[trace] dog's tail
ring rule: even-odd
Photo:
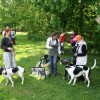
[[[90,68],[91,70],[95,68],[96,66],[96,59],[94,59],[94,65]]]

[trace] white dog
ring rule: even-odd
[[[87,85],[88,88],[90,84],[89,74],[90,74],[90,72],[92,69],[95,68],[96,65],[96,59],[94,60],[94,64],[93,67],[89,68],[85,66],[71,66],[71,65],[67,65],[65,69],[65,74],[64,77],[67,75],[68,72],[68,75],[71,77],[70,81],[67,83],[70,84],[73,81],[73,86],[76,82],[77,77],[80,77],[81,75],[83,75],[85,79],[85,83],[87,80],[88,84]],[[74,80],[74,81],[73,80]]]
[[[14,83],[12,79],[12,77],[15,73],[16,74],[20,77],[21,77],[22,81],[21,84],[25,83],[24,82],[24,71],[25,69],[20,66],[18,66],[18,67],[6,69],[5,67],[0,68],[0,75],[2,75],[3,73],[3,75],[6,79],[6,84],[5,85],[9,84],[8,83],[8,80],[10,80],[12,85],[12,87],[14,87]]]

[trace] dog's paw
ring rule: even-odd
[[[11,86],[14,87],[14,85]]]
[[[86,86],[89,87],[89,85]]]
[[[23,82],[20,84],[25,84]]]
[[[68,84],[70,84],[69,82]]]

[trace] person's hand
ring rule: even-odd
[[[51,47],[57,47],[57,45],[51,45]]]
[[[53,47],[50,47],[50,49],[53,49]]]
[[[6,48],[11,51],[14,49],[10,47]]]
[[[74,56],[77,56],[77,53],[75,53]]]
[[[53,44],[51,47],[55,47]]]

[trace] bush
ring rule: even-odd
[[[45,36],[46,35],[41,32],[37,33],[36,32],[34,33],[33,31],[29,31],[31,32],[28,32],[28,39],[30,40],[37,41],[41,41],[46,40],[47,37]]]
[[[92,41],[87,41],[87,50],[90,52],[92,52],[94,48],[94,42]]]
[[[99,52],[100,48],[100,44],[95,41],[87,41],[87,49],[89,53],[97,54],[100,55],[100,50]]]

